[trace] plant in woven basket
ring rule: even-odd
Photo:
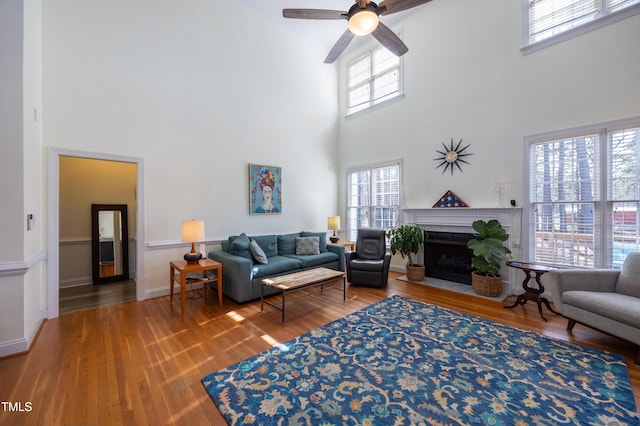
[[[472,227],[476,232],[474,239],[469,240],[467,244],[468,248],[473,250],[472,266],[479,274],[487,276],[500,276],[501,261],[512,252],[506,247],[502,243],[508,239],[506,231],[498,220],[490,220],[488,223],[483,220],[477,220],[472,223]]]
[[[502,243],[508,239],[506,231],[498,220],[491,220],[487,222],[483,220],[477,220],[472,223],[473,228],[476,232],[474,238],[468,241],[467,247],[473,251],[472,266],[475,270],[472,274],[472,286],[477,293],[487,296],[498,296],[502,291],[502,279],[500,274],[500,270],[502,261],[511,251],[506,247]]]
[[[418,264],[414,261],[414,257],[418,254],[423,245],[425,235],[425,231],[416,226],[410,225],[402,225],[398,227],[389,229],[386,234],[389,239],[390,245],[390,250],[394,256],[398,251],[404,260],[407,256],[407,262],[406,266],[408,279],[412,281],[420,281],[424,278],[425,270],[424,265]]]

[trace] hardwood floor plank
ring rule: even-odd
[[[395,294],[401,295],[485,318],[521,329],[534,331],[548,336],[621,354],[626,358],[636,403],[640,408],[640,367],[632,363],[636,352],[633,345],[578,324],[572,333],[565,331],[567,320],[553,314],[548,315],[549,322],[542,321],[534,304],[507,309],[499,302],[451,292],[446,290],[397,280],[398,274],[392,272],[388,289],[349,287],[345,303],[341,292],[330,291],[287,303],[286,323],[282,324],[280,312],[267,306],[261,313],[259,301],[239,305],[225,298],[223,307],[218,306],[217,297],[187,299],[185,314],[181,317],[179,298],[170,305],[168,296],[141,302],[129,302],[65,314],[46,322],[29,353],[0,360],[0,400],[34,404],[31,412],[0,412],[0,425],[19,425],[107,424],[112,425],[153,424],[225,424],[224,420],[200,383],[200,379],[211,372],[247,358],[271,347]]]

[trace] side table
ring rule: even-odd
[[[546,291],[539,278],[544,274],[555,268],[552,267],[533,263],[512,261],[509,261],[505,263],[507,266],[522,270],[526,276],[522,285],[525,291],[525,293],[520,294],[512,305],[504,306],[504,308],[513,308],[519,305],[524,305],[529,300],[536,302],[537,304],[540,315],[545,322],[547,321],[543,313],[542,306],[542,302],[546,306],[548,310],[556,314],[560,315],[559,313],[552,309],[547,298],[541,295]],[[536,287],[529,286],[529,281],[535,276]]]
[[[220,306],[222,306],[222,266],[220,263],[208,258],[204,258],[195,263],[188,263],[183,260],[175,260],[170,262],[170,304],[173,300],[174,286],[177,282],[180,286],[181,298],[181,316],[184,312],[186,299],[186,289],[187,285],[203,284],[205,300],[207,296],[207,284],[213,282],[217,282],[218,298]],[[192,273],[201,273],[203,274],[201,280],[187,282],[187,274]],[[208,271],[216,271],[215,276],[209,277]]]
[[[335,243],[341,245],[345,246],[345,248],[349,248],[351,251],[355,251],[355,242],[341,241],[339,241]]]

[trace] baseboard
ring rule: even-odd
[[[31,346],[37,337],[46,319],[46,310],[41,310],[39,318],[35,321],[26,337],[12,340],[4,342],[0,342],[0,359],[6,357],[13,356],[28,352]]]
[[[168,295],[169,295],[170,291],[169,287],[164,287],[162,288],[156,288],[148,290],[145,290],[144,295],[145,293],[145,300],[147,299],[161,297]]]

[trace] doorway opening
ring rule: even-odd
[[[116,303],[131,300],[145,300],[142,276],[143,266],[143,207],[143,160],[138,158],[107,155],[49,148],[49,207],[48,270],[48,318],[55,318],[62,312]],[[126,204],[129,215],[128,236],[123,236],[122,243],[128,247],[129,272],[116,283],[93,285],[92,260],[92,204]],[[92,287],[105,287],[100,289]]]

